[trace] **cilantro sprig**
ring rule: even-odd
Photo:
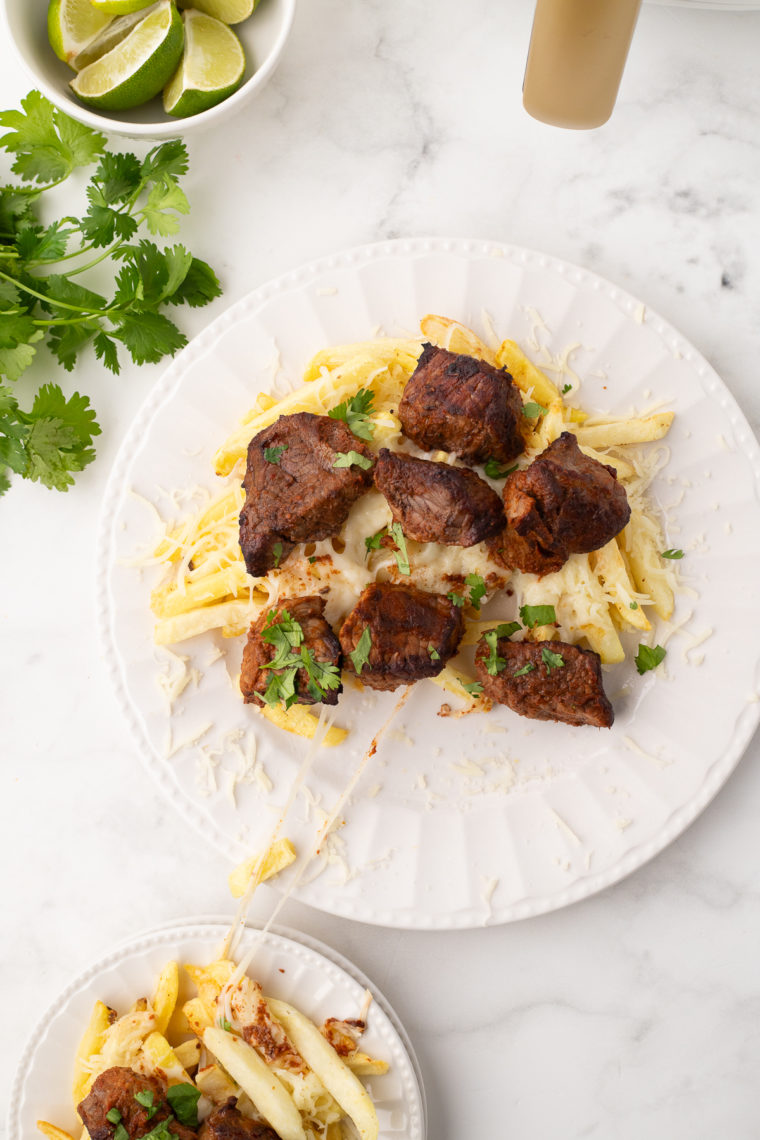
[[[372,460],[353,449],[347,452],[335,452],[336,458],[333,464],[333,468],[348,468],[355,465],[365,470],[372,468]]]
[[[304,634],[301,626],[284,608],[278,615],[276,609],[271,609],[261,634],[262,640],[274,648],[272,659],[261,668],[271,672],[265,692],[260,694],[267,706],[274,707],[281,702],[286,709],[297,701],[299,693],[299,670],[304,669],[307,675],[307,690],[315,701],[322,701],[329,691],[340,687],[340,670],[331,663],[318,661],[313,650],[304,645]]]
[[[35,90],[21,101],[21,109],[0,112],[0,147],[14,157],[10,170],[17,178],[0,187],[0,495],[10,487],[10,472],[64,492],[95,456],[92,439],[100,433],[89,398],[76,392],[67,398],[58,384],[45,383],[25,410],[10,387],[28,370],[44,344],[67,371],[72,371],[87,346],[110,372],[118,375],[125,351],[135,364],[156,363],[186,345],[186,337],[164,310],[171,305],[205,306],[221,293],[214,271],[180,244],[161,248],[144,235],[166,238],[176,233],[190,205],[178,182],[189,166],[185,145],[178,139],[155,146],[145,157],[108,151],[105,136],[69,118]],[[80,215],[47,220],[55,211],[54,190],[79,169],[93,167],[86,190],[86,207]]]
[[[635,658],[635,662],[638,673],[641,675],[648,671],[653,670],[663,661],[666,655],[666,649],[659,645],[650,647],[642,643],[639,645],[637,654]]]
[[[328,416],[334,419],[343,420],[355,436],[364,440],[372,440],[374,433],[374,424],[368,419],[373,409],[374,393],[370,390],[362,388],[352,397],[328,411]]]

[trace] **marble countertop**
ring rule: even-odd
[[[533,121],[521,109],[520,93],[532,4],[401,0],[303,0],[280,69],[260,99],[218,132],[192,138],[185,241],[218,269],[226,294],[209,309],[180,314],[190,334],[260,282],[321,254],[371,240],[420,234],[493,238],[546,251],[593,269],[640,297],[692,340],[731,388],[756,431],[760,423],[760,388],[756,382],[760,302],[760,88],[756,80],[760,16],[644,5],[615,114],[606,127],[590,133],[561,132]],[[282,921],[330,943],[370,975],[399,1011],[419,1053],[427,1092],[431,1140],[460,1140],[468,1136],[619,1140],[749,1140],[757,1135],[760,894],[756,859],[760,780],[757,738],[737,771],[704,815],[654,862],[602,895],[541,919],[465,933],[426,934],[368,928],[290,903]],[[53,378],[94,396],[103,430],[97,461],[65,497],[19,482],[3,500],[0,575],[1,838],[5,899],[1,924],[4,1033],[0,1045],[0,1100],[5,1102],[23,1038],[70,977],[131,933],[173,918],[228,910],[225,860],[197,843],[144,773],[112,696],[96,641],[93,608],[94,540],[103,488],[122,436],[160,370],[130,368],[117,380],[87,359],[70,380],[49,361],[36,365],[30,383]],[[30,86],[6,43],[0,49],[0,106],[13,107]],[[263,891],[256,907],[263,915],[272,897]]]

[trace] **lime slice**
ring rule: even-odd
[[[111,17],[96,10],[88,0],[50,0],[48,11],[48,35],[50,44],[58,57],[69,64],[78,53],[109,24]]]
[[[248,18],[258,5],[259,0],[178,0],[181,8],[195,9],[213,17],[227,24],[235,24]]]
[[[124,39],[140,21],[144,19],[157,4],[154,0],[150,8],[140,10],[131,14],[117,17],[110,20],[100,34],[71,60],[71,66],[78,71],[99,59]]]
[[[161,0],[155,9],[134,27],[132,31],[110,51],[83,69],[71,83],[72,90],[86,104],[109,111],[125,110],[146,102],[159,93],[173,74],[182,55],[183,37],[182,19],[171,0]]]
[[[98,11],[102,13],[106,13],[112,16],[134,13],[146,8],[152,4],[154,0],[91,0],[92,6]]]
[[[164,91],[164,109],[170,115],[181,117],[197,114],[221,102],[234,92],[241,83],[245,68],[245,54],[237,36],[224,22],[192,9],[184,13],[185,35],[185,46],[181,64]]]

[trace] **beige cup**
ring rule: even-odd
[[[526,109],[534,118],[556,126],[579,129],[593,128],[605,124],[613,109],[640,6],[641,0],[537,0],[523,89],[523,102]]]

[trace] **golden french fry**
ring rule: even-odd
[[[225,1104],[230,1097],[236,1097],[239,1092],[238,1087],[222,1069],[217,1064],[210,1064],[199,1070],[196,1076],[196,1085],[207,1098],[217,1105]]]
[[[152,1032],[143,1043],[142,1054],[151,1070],[162,1072],[170,1083],[193,1083],[178,1058],[176,1054],[162,1033]]]
[[[661,412],[645,417],[635,417],[579,426],[574,430],[579,444],[595,448],[601,448],[655,441],[665,436],[669,430],[674,417],[674,412]]]
[[[222,570],[188,583],[184,591],[180,592],[174,585],[158,587],[151,595],[151,608],[158,618],[166,618],[193,611],[206,604],[230,596],[234,598],[246,595],[252,580],[248,577],[243,560],[238,564],[234,564]]]
[[[213,1013],[209,1013],[200,998],[197,997],[187,1000],[182,1007],[182,1011],[185,1017],[191,1031],[196,1034],[199,1039],[203,1039],[203,1032],[213,1024],[214,1017]]]
[[[641,606],[632,596],[637,591],[629,576],[627,567],[617,542],[615,538],[603,547],[590,555],[590,561],[592,568],[604,586],[607,594],[612,600],[612,604],[622,622],[640,630],[648,630],[652,628]]]
[[[73,1099],[76,1107],[84,1097],[92,1084],[93,1076],[88,1066],[89,1059],[100,1052],[103,1046],[106,1032],[116,1017],[116,1013],[100,1001],[96,1001],[87,1027],[77,1049],[74,1066]]]
[[[259,615],[263,607],[247,598],[210,605],[157,622],[154,628],[154,640],[157,645],[172,645],[213,629],[221,629],[225,636],[235,636],[247,630],[250,625]],[[224,633],[231,630],[235,632]]]
[[[321,378],[324,369],[332,371],[346,364],[355,356],[369,355],[379,363],[387,364],[400,362],[412,371],[421,350],[420,340],[383,338],[383,340],[336,346],[321,350],[311,358],[304,371],[303,379],[306,384]]]
[[[247,859],[237,866],[230,874],[228,878],[229,889],[234,898],[239,898],[244,895],[249,885],[250,880],[260,863],[259,882],[263,882],[293,863],[296,858],[296,851],[292,842],[288,839],[280,839],[270,846],[262,862],[260,853]]]
[[[531,399],[545,407],[561,400],[560,393],[552,381],[529,359],[518,345],[513,340],[504,340],[496,353],[496,363],[508,370],[518,388]]]
[[[428,313],[419,323],[424,336],[432,343],[453,353],[464,354],[484,360],[493,365],[497,363],[495,354],[475,333],[466,326],[452,319]]]
[[[389,1070],[389,1066],[387,1062],[377,1059],[371,1057],[367,1054],[358,1050],[345,1057],[345,1063],[356,1075],[361,1076],[383,1075]]]
[[[468,693],[464,686],[476,683],[476,679],[460,670],[451,664],[447,664],[441,672],[430,680],[444,690],[469,703],[473,707],[477,706],[490,707],[484,704],[483,699],[478,700],[477,696]]]
[[[619,479],[624,480],[632,477],[636,474],[635,469],[628,461],[606,453],[599,452],[592,448],[584,445],[579,445],[580,449],[584,454],[602,464],[614,467]]]
[[[304,705],[295,704],[286,710],[279,705],[274,707],[266,706],[256,706],[261,714],[272,723],[288,732],[310,739],[314,737],[318,726],[318,718],[306,710]],[[347,737],[347,730],[334,725],[328,729],[323,742],[324,746],[331,747],[339,744]]]
[[[628,563],[637,591],[649,596],[659,617],[668,620],[672,615],[674,607],[674,599],[661,558],[661,534],[655,521],[634,508],[629,522],[618,539]]]
[[[362,1140],[377,1140],[379,1129],[378,1118],[373,1104],[365,1088],[321,1033],[316,1025],[288,1003],[273,999],[266,999],[271,1013],[282,1026],[291,1042],[343,1111],[353,1122]]]
[[[251,1046],[231,1032],[212,1026],[203,1033],[203,1044],[247,1094],[261,1114],[282,1140],[306,1140],[300,1114],[292,1099],[282,1083]]]
[[[223,988],[230,979],[235,969],[235,964],[228,959],[221,959],[206,966],[201,967],[190,965],[185,965],[185,970],[198,989],[198,996],[209,1018],[214,1021],[217,1011],[217,1000]]]
[[[156,1030],[160,1033],[165,1033],[177,1002],[179,981],[178,967],[176,961],[170,961],[166,965],[159,976],[154,993],[152,1004],[156,1019]]]
[[[71,1134],[53,1124],[43,1120],[38,1120],[36,1123],[38,1130],[50,1140],[74,1140]]]
[[[200,1041],[196,1039],[191,1039],[174,1046],[174,1052],[179,1063],[185,1071],[189,1073],[198,1066],[200,1058]]]

